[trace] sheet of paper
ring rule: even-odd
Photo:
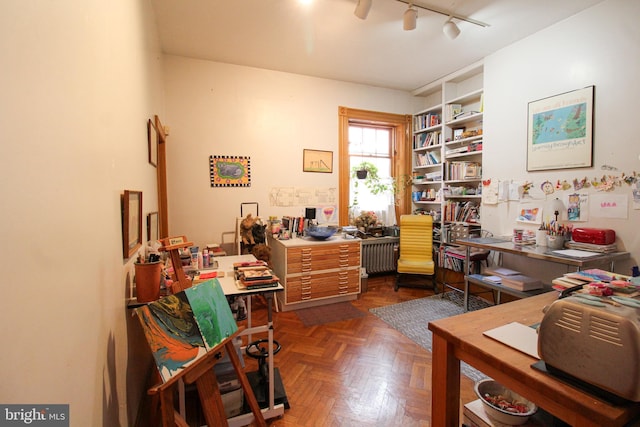
[[[496,340],[526,354],[527,354],[539,360],[537,349],[537,331],[531,327],[517,322],[513,322],[484,332],[484,335]]]
[[[594,252],[580,250],[568,249],[566,250],[555,250],[551,252],[553,252],[561,255],[578,258],[583,258],[590,257],[602,254]]]

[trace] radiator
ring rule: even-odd
[[[362,239],[362,267],[366,269],[366,273],[369,274],[396,271],[396,255],[395,251],[399,241],[399,237],[383,237],[379,238]]]

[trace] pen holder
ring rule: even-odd
[[[159,299],[160,295],[161,263],[159,260],[158,262],[140,263],[135,263],[135,272],[136,294],[138,302],[151,302]]]
[[[547,246],[547,240],[548,234],[547,230],[537,230],[536,233],[536,242],[537,246],[541,246],[542,247]]]
[[[564,246],[565,240],[564,236],[560,235],[548,235],[547,238],[547,246],[551,249],[562,249]]]

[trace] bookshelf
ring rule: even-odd
[[[434,218],[434,245],[439,245],[441,236],[450,234],[451,229],[457,226],[465,226],[470,232],[481,229],[481,208],[484,92],[483,87],[483,63],[478,62],[415,90],[413,95],[424,98],[424,104],[429,106],[413,115],[412,196],[412,211],[417,214],[431,214]],[[443,267],[457,265],[457,260],[444,260],[439,264]]]

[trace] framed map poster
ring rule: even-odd
[[[594,85],[585,88],[534,101],[528,104],[527,166],[527,171],[591,167],[593,163],[593,117]]]
[[[211,187],[249,187],[251,183],[250,156],[212,156],[210,158],[210,177]]]

